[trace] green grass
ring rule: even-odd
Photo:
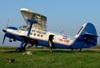
[[[31,55],[24,55],[21,53],[17,53],[10,51],[15,49],[15,47],[0,47],[0,68],[100,68],[100,53],[99,49],[98,51],[94,50],[96,51],[92,50],[84,50],[81,52],[68,50],[62,49],[57,49],[53,51],[55,52],[50,53],[48,49],[29,49],[26,51],[30,51],[30,50],[35,54]],[[15,62],[11,63],[9,63],[7,59],[15,59]]]

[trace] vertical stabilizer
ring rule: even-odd
[[[87,23],[83,25],[79,31],[76,36],[77,38],[75,42],[73,47],[76,48],[85,48],[92,47],[97,45],[97,36],[98,38],[95,26],[91,23]]]

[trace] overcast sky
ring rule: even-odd
[[[47,16],[47,30],[50,31],[58,33],[60,33],[61,30],[64,30],[64,34],[72,35],[76,35],[79,30],[84,23],[90,22],[94,24],[97,30],[98,36],[100,36],[100,0],[1,0],[0,3],[0,31],[1,35],[0,33],[1,42],[2,44],[2,41],[4,33],[3,34],[2,29],[6,28],[7,24],[7,22],[9,26],[13,26],[18,27],[22,25],[25,25],[26,24],[20,12],[20,9],[23,8],[27,8],[37,12],[43,15]],[[7,38],[4,45],[20,45],[20,43],[9,43]],[[99,37],[99,42],[98,42],[100,45],[100,39]],[[9,18],[9,23],[8,21]]]

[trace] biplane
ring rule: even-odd
[[[21,8],[23,9],[20,9],[20,11],[26,23],[27,24],[19,27],[20,28],[13,27],[15,26],[10,26],[5,29],[3,29],[4,34],[5,33],[2,44],[4,43],[6,37],[9,38],[9,42],[15,41],[19,41],[21,42],[20,47],[16,49],[17,52],[21,52],[26,50],[26,46],[29,44],[31,44],[31,46],[39,46],[37,45],[42,46],[49,47],[51,52],[52,52],[52,49],[55,48],[61,48],[74,50],[72,49],[78,49],[82,50],[84,48],[89,48],[93,47],[97,45],[97,36],[98,38],[95,26],[91,23],[85,23],[81,28],[78,33],[74,36],[72,36],[64,34],[57,34],[52,32],[48,32],[46,29],[47,19],[47,17],[31,10],[25,8]]]

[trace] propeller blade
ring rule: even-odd
[[[1,30],[6,33],[6,30],[5,29]]]
[[[6,38],[6,34],[5,33],[2,44],[4,44],[5,38]]]
[[[2,31],[6,33],[6,29],[8,28],[9,19],[8,18],[8,22],[5,30],[4,28]],[[5,33],[2,43],[3,45],[6,37],[6,34]]]

